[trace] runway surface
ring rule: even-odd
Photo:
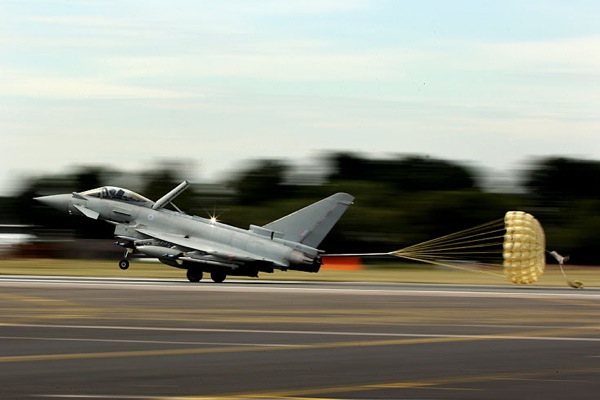
[[[504,399],[508,398],[597,399],[600,392],[600,290],[528,287],[492,287],[394,284],[243,281],[192,284],[183,280],[159,280],[0,276],[0,398],[117,399],[270,399],[275,398],[298,399]]]

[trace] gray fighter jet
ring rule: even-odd
[[[79,193],[53,195],[35,198],[40,202],[59,210],[93,219],[106,221],[115,225],[116,244],[125,248],[125,256],[118,264],[123,271],[129,267],[128,256],[135,252],[157,258],[166,265],[187,270],[187,278],[192,282],[200,281],[204,272],[210,273],[213,282],[223,282],[228,275],[257,277],[259,272],[271,273],[276,269],[318,272],[322,263],[318,246],[355,198],[345,193],[335,194],[263,226],[252,225],[246,230],[220,223],[215,220],[188,215],[177,208],[172,201],[190,185],[185,181],[155,202],[129,190],[116,187],[103,187]],[[165,209],[170,203],[176,211]]]

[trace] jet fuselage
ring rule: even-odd
[[[203,271],[212,273],[214,281],[222,281],[226,275],[238,275],[257,276],[258,272],[271,272],[275,269],[285,270],[292,269],[308,272],[318,272],[321,264],[320,251],[316,247],[341,216],[354,198],[344,193],[338,193],[264,226],[252,225],[246,230],[220,223],[214,219],[203,218],[163,208],[188,186],[186,181],[161,198],[156,203],[127,189],[105,187],[79,193],[44,196],[36,199],[41,202],[60,210],[94,219],[107,221],[115,225],[115,235],[118,244],[126,249],[125,259],[120,262],[121,269],[128,269],[127,255],[136,252],[157,258],[167,265],[188,270],[188,278],[195,281]]]

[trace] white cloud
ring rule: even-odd
[[[318,14],[347,11],[354,11],[366,8],[373,3],[365,0],[314,0],[292,1],[270,0],[264,0],[249,2],[245,0],[240,1],[234,1],[235,5],[230,2],[226,2],[225,7],[230,10],[234,7],[246,13],[251,13],[261,15],[267,15],[272,14],[281,15]]]
[[[440,66],[452,69],[462,68],[472,72],[483,71],[501,72],[506,75],[511,74],[519,74],[547,78],[553,73],[558,75],[577,74],[583,79],[600,76],[600,36],[586,36],[577,38],[531,41],[489,42],[449,42],[443,43],[437,48],[432,49],[431,56],[441,62]],[[552,82],[545,81],[546,86],[552,86]]]
[[[296,82],[311,81],[315,82],[326,81],[385,79],[401,73],[397,68],[398,64],[403,57],[394,52],[388,53],[383,52],[378,54],[329,54],[325,53],[299,54],[266,54],[262,55],[240,54],[224,54],[184,55],[168,57],[118,57],[110,59],[106,64],[117,76],[163,76],[195,78],[209,78],[214,77],[259,79],[269,81],[287,81]]]
[[[31,22],[44,24],[70,26],[90,28],[107,28],[111,29],[116,28],[130,28],[141,25],[139,23],[135,23],[135,21],[122,19],[111,17],[103,17],[87,15],[76,15],[46,16],[37,15],[33,16],[25,16],[19,19],[25,22]]]
[[[124,84],[124,85],[106,82],[95,79],[91,79],[56,77],[46,77],[26,76],[8,77],[4,79],[0,78],[0,96],[7,97],[19,97],[45,99],[170,99],[183,98],[200,95],[172,90],[167,90]]]

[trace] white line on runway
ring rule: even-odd
[[[13,336],[0,336],[0,340],[24,340],[47,341],[62,341],[85,342],[116,343],[153,344],[176,345],[198,345],[221,346],[259,347],[291,347],[296,346],[289,344],[252,343],[226,342],[205,342],[195,341],[191,342],[187,341],[169,341],[147,340],[103,339],[81,338],[40,337]],[[301,345],[297,345],[297,347],[304,347]]]
[[[30,396],[36,398],[47,398],[70,399],[105,399],[110,400],[114,399],[131,400],[154,400],[163,398],[167,398],[173,400],[179,399],[184,400],[192,398],[200,400],[201,399],[211,400],[226,399],[226,397],[218,396],[197,397],[197,396],[192,397],[186,396],[177,397],[169,396],[151,396],[129,395],[104,395],[100,394],[88,395],[71,395],[65,394],[63,395],[49,394],[47,395],[36,395]]]
[[[477,286],[467,289],[450,285],[427,285],[428,289],[420,287],[408,287],[404,284],[398,284],[397,289],[390,283],[391,288],[370,288],[380,283],[361,283],[299,282],[292,281],[284,282],[267,281],[269,285],[264,285],[265,281],[249,281],[245,284],[228,283],[224,284],[192,284],[182,281],[174,280],[111,278],[35,277],[23,276],[6,276],[0,278],[0,284],[45,285],[57,285],[73,287],[100,287],[110,289],[127,289],[212,292],[246,292],[255,293],[259,292],[282,293],[311,293],[342,295],[372,295],[419,296],[483,298],[572,298],[600,299],[600,291],[563,290],[555,288],[544,288],[538,287],[516,291],[509,287],[505,290],[495,287]],[[306,284],[317,286],[336,286],[342,284],[352,285],[354,287],[314,287],[296,286]]]
[[[486,334],[434,334],[400,333],[360,332],[334,331],[307,331],[273,330],[231,329],[201,328],[176,328],[154,327],[123,326],[75,325],[20,324],[19,324],[4,323],[0,327],[20,327],[41,328],[95,330],[114,330],[131,331],[184,332],[213,333],[253,333],[283,335],[310,335],[333,336],[364,337],[397,337],[420,338],[459,338],[513,340],[554,341],[595,342],[600,342],[600,337],[570,337],[538,336],[504,335],[498,334],[494,335]]]

